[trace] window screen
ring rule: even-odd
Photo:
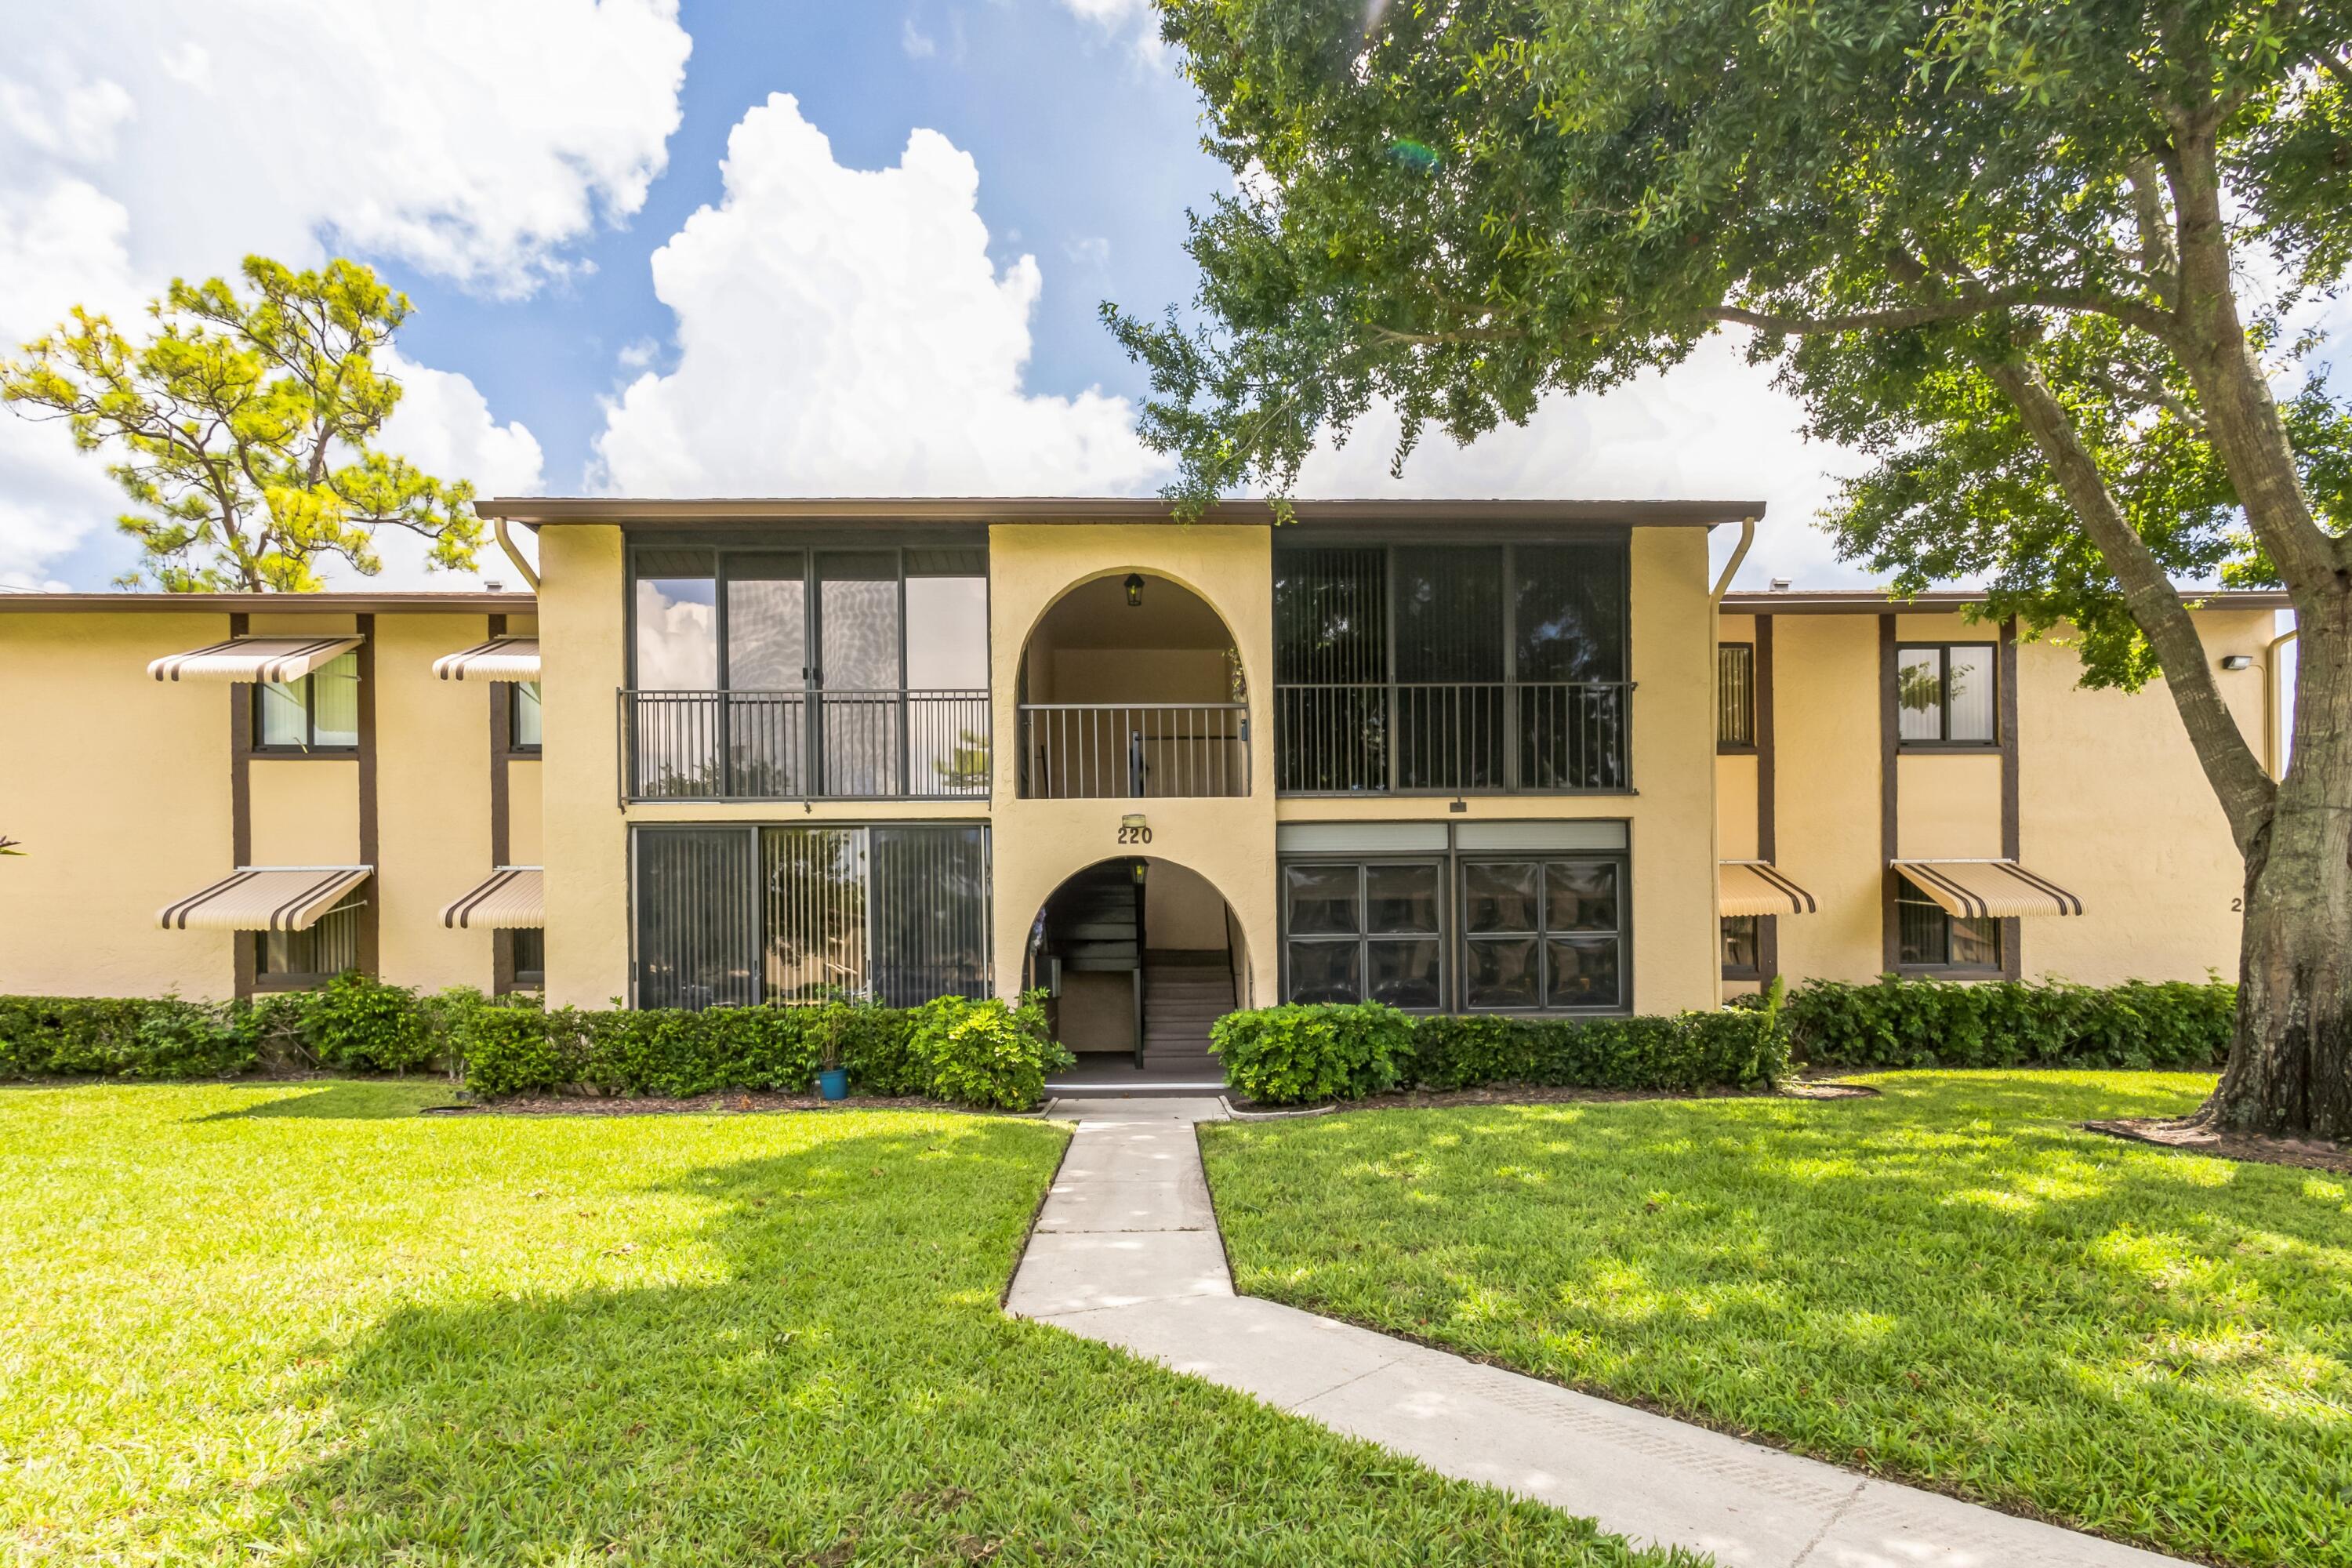
[[[1340,863],[1293,862],[1283,867],[1288,999],[1297,1002],[1379,1001],[1408,1009],[1434,1009],[1443,1005],[1443,874],[1441,861]]]
[[[1465,1005],[1472,1010],[1617,1007],[1622,994],[1622,864],[1613,860],[1570,859],[1465,860],[1461,867]]]

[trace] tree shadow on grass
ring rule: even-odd
[[[1003,1318],[997,1302],[1045,1181],[1025,1126],[973,1122],[956,1133],[878,1131],[837,1137],[815,1148],[693,1172],[676,1186],[709,1205],[693,1258],[665,1262],[670,1281],[399,1310],[337,1356],[320,1395],[336,1413],[318,1463],[284,1480],[285,1554],[297,1562],[375,1563],[399,1556],[487,1563],[1200,1562],[1649,1563],[1553,1511],[1439,1478],[1258,1405],[1050,1329]]]
[[[2183,1090],[2148,1080],[2017,1075],[1893,1080],[1877,1101],[1513,1108],[1297,1124],[1271,1137],[1263,1166],[1245,1150],[1255,1130],[1214,1130],[1211,1173],[1243,1289],[1461,1347],[1554,1379],[1661,1405],[1815,1453],[2223,1560],[2352,1563],[2352,1212],[2303,1172],[2245,1167],[2116,1143],[2074,1131],[2085,1116],[2178,1110]]]
[[[427,1105],[449,1103],[455,1097],[454,1089],[425,1080],[403,1079],[387,1081],[328,1080],[315,1086],[283,1086],[287,1092],[190,1120],[206,1121],[289,1118],[349,1121],[414,1118]]]

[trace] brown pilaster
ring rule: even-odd
[[[229,687],[231,764],[232,868],[240,868],[250,863],[252,853],[250,767],[253,741],[252,727],[255,689],[240,682]],[[257,959],[252,933],[236,932],[233,946],[233,993],[238,999],[249,999],[254,994]],[[249,635],[249,616],[239,613],[229,616],[229,634],[232,638]]]
[[[2013,862],[2021,858],[2021,810],[2018,717],[2018,625],[2013,616],[2003,622],[1998,655],[1998,719],[2001,763],[2001,855]],[[2000,921],[2001,961],[2004,977],[2014,981],[2021,976],[2021,921],[2012,918]]]
[[[510,713],[511,694],[509,683],[489,683],[489,805],[490,867],[506,866],[509,858],[509,759],[511,736]],[[501,930],[493,932],[492,994],[506,994],[513,990],[515,982],[514,940],[512,931]],[[493,639],[506,635],[507,618],[501,614],[488,616],[488,637]]]
[[[380,977],[380,921],[383,883],[380,860],[375,674],[377,666],[373,614],[358,615],[355,627],[362,640],[356,653],[358,677],[357,752],[359,859],[374,869],[359,918],[359,970],[369,977]]]
[[[1898,750],[1900,728],[1897,658],[1897,617],[1891,612],[1879,616],[1881,810],[1883,972],[1893,973],[1899,967],[1900,939],[1897,906],[1897,876],[1891,868],[1898,848]]]
[[[1759,860],[1777,864],[1774,703],[1773,689],[1773,618],[1768,614],[1754,617],[1754,736],[1756,747],[1757,856]],[[1759,983],[1768,988],[1778,972],[1778,917],[1767,916],[1758,921],[1758,961]]]

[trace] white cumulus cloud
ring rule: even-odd
[[[971,157],[932,131],[913,132],[896,166],[868,172],[845,168],[792,97],[779,93],[747,113],[730,136],[721,203],[697,211],[652,259],[656,293],[677,318],[676,368],[636,377],[611,406],[596,447],[604,486],[637,495],[1124,493],[1150,487],[1165,468],[1136,441],[1130,404],[1091,388],[1072,397],[1032,393],[1024,385],[1041,268],[1026,255],[1000,270],[989,257],[989,233],[977,210],[978,170]]]
[[[387,0],[365,5],[310,5],[299,0],[224,0],[201,7],[125,0],[100,6],[14,6],[0,65],[0,353],[52,326],[77,302],[110,311],[128,329],[172,276],[229,275],[248,252],[310,265],[335,252],[395,258],[488,294],[517,296],[569,269],[566,248],[638,209],[665,161],[689,46],[673,0]],[[73,453],[61,430],[0,415],[0,581],[34,581],[122,508],[97,458]],[[515,464],[530,436],[518,426],[481,439],[467,397],[424,393],[418,384],[436,374],[410,366],[411,406],[401,411],[402,439],[491,466],[469,476],[487,490],[537,487]],[[437,434],[428,427],[434,408],[460,423]]]

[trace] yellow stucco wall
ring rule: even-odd
[[[488,875],[490,868],[489,737],[491,687],[434,678],[433,660],[487,637],[487,620],[480,615],[382,615],[375,618],[379,856],[374,895],[380,899],[379,958],[385,978],[434,990],[462,984],[488,990],[492,983],[491,931],[446,930],[439,920],[442,909]]]
[[[2137,694],[2076,689],[2079,668],[2073,652],[2053,643],[2026,644],[2020,651],[2021,832],[2022,860],[2084,900],[2083,917],[2022,921],[2021,970],[2026,976],[2058,975],[2084,984],[2112,984],[2126,979],[2202,979],[2209,969],[2235,979],[2242,918],[2232,906],[2242,891],[2242,864],[2168,694],[2159,680]],[[2270,612],[2201,613],[2197,619],[2210,660],[2239,652],[2255,657],[2257,668],[2241,672],[2215,671],[2220,688],[2252,745],[2263,745],[2263,648],[2273,634]]]
[[[0,858],[0,992],[44,994],[152,995],[172,991],[189,998],[225,998],[234,990],[231,938],[223,932],[162,931],[158,909],[218,880],[231,869],[230,704],[236,689],[217,684],[159,683],[145,673],[149,659],[224,639],[228,621],[222,614],[0,613],[0,708],[8,730],[0,746],[0,834],[21,841],[23,856]]]
[[[615,694],[625,683],[623,538],[617,526],[568,526],[540,531],[539,634],[544,668],[541,789],[546,918],[546,998],[550,1005],[604,1006],[629,994],[628,866],[625,819],[617,806]]]
[[[1717,830],[1719,858],[1725,859],[1757,859],[1759,819],[1758,810],[1759,758],[1752,754],[1722,754],[1716,759],[1717,784]]]
[[[543,790],[542,761],[510,758],[509,762],[509,864],[544,866]]]
[[[1720,957],[1714,821],[1717,637],[1705,531],[1695,529],[1636,529],[1631,544],[1631,676],[1636,686],[1632,720],[1632,781],[1638,793],[1629,801],[1632,841],[1633,1003],[1638,1011],[1662,1013],[1714,1006],[1720,999]]]
[[[1907,753],[1897,757],[1897,856],[1906,858],[1998,858],[2002,853],[2001,815],[2002,762],[1997,751],[1978,753],[1942,752]],[[1874,772],[1878,763],[1874,752],[1869,760]]]
[[[1121,817],[1141,811],[1153,835],[1147,855],[1185,867],[1206,879],[1231,905],[1247,945],[1254,984],[1262,995],[1276,993],[1276,969],[1271,742],[1272,595],[1270,533],[1257,528],[1007,524],[990,529],[992,682],[995,736],[992,849],[995,876],[993,961],[998,990],[1008,996],[1018,990],[1029,929],[1045,900],[1066,878],[1087,866],[1136,849],[1117,842]],[[1169,579],[1199,595],[1221,616],[1242,657],[1250,691],[1253,793],[1245,798],[1122,800],[1022,800],[1017,797],[1017,670],[1032,628],[1057,598],[1082,582],[1136,571]]]
[[[1793,980],[1811,976],[1863,982],[1880,973],[1883,952],[1877,620],[1874,615],[1776,616],[1774,623],[1777,865],[1820,901],[1820,913],[1778,921],[1780,967]]]
[[[362,864],[359,827],[359,766],[355,760],[341,756],[300,759],[256,758],[250,764],[252,865],[261,866],[323,866]]]

